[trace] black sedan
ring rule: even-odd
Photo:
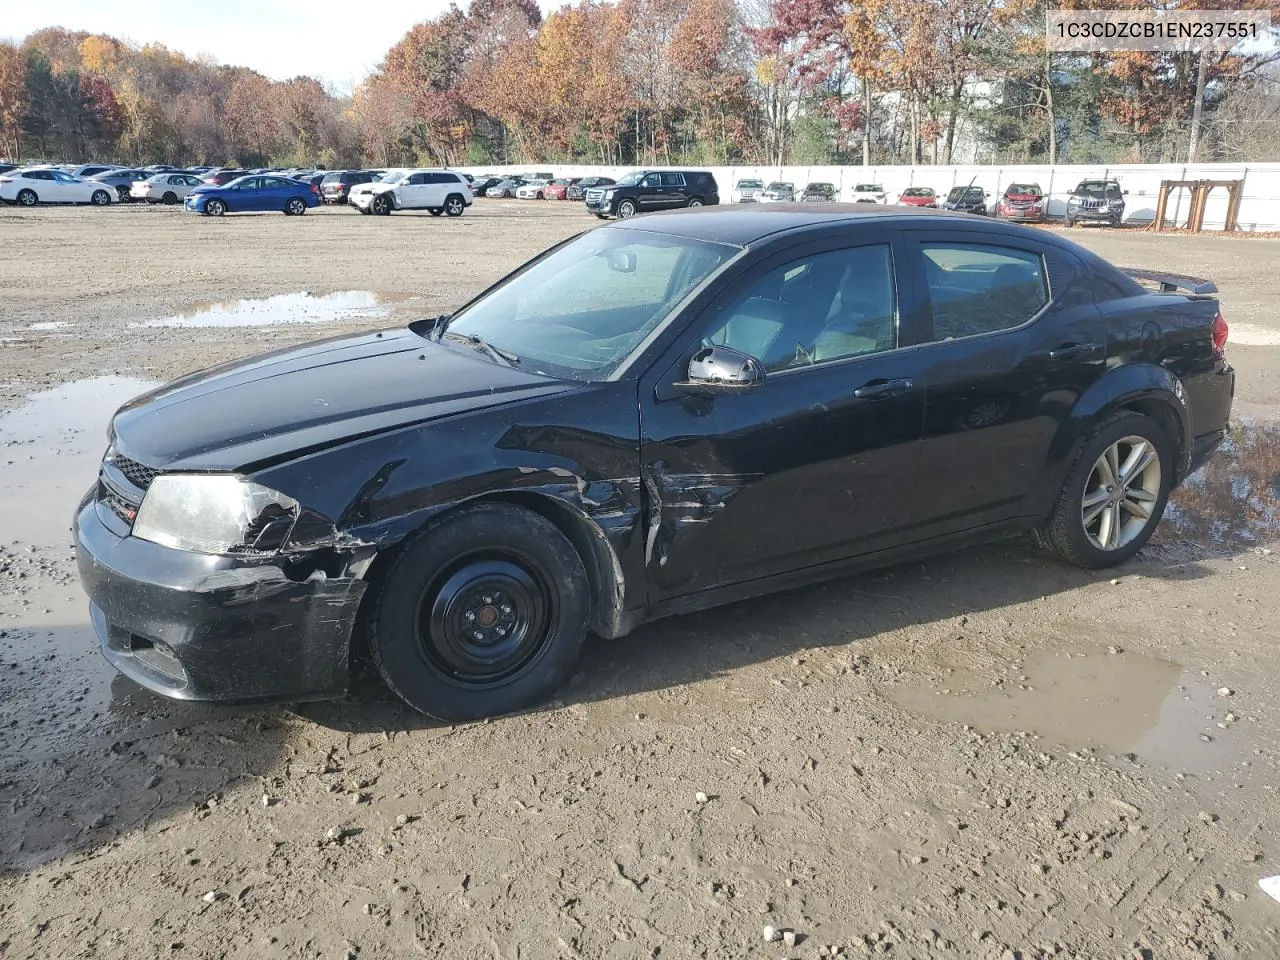
[[[343,696],[354,646],[367,646],[386,683],[414,708],[447,719],[477,718],[543,701],[571,674],[587,633],[617,638],[646,621],[978,541],[1035,531],[1070,562],[1098,569],[1132,558],[1157,525],[1171,490],[1202,464],[1225,436],[1235,377],[1223,354],[1227,333],[1211,283],[1178,276],[1125,273],[1063,238],[986,218],[883,206],[784,204],[655,213],[594,230],[558,244],[455,313],[393,330],[337,337],[192,374],[128,403],[115,414],[99,476],[74,518],[79,568],[106,658],[139,683],[174,697],[205,700],[294,700]]]

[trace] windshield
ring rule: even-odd
[[[1011,184],[1006,191],[1006,195],[1028,195],[1037,197],[1041,195],[1041,191],[1038,185],[1032,184]]]
[[[906,188],[902,195],[908,197],[928,197],[933,196],[933,191],[929,188],[916,187]]]
[[[783,182],[771,182],[767,188],[769,191],[784,192],[789,192],[794,190],[794,184]]]
[[[1082,182],[1076,189],[1075,193],[1093,197],[1119,197],[1121,193],[1118,185],[1113,183],[1099,182]]]
[[[737,182],[737,188],[742,189],[760,189],[762,186],[762,181],[753,179],[749,179],[747,180],[741,180]]]
[[[961,187],[956,187],[951,190],[948,196],[949,202],[970,201],[974,201],[982,199],[982,192],[981,188],[971,187],[967,188]]]
[[[811,183],[806,188],[806,192],[814,192],[818,193],[833,192],[835,187],[829,183]]]
[[[606,379],[667,316],[687,293],[740,251],[737,247],[627,229],[604,229],[589,232],[563,245],[450,320],[447,333],[481,337],[495,348],[518,355],[521,369],[562,378],[590,381]]]
[[[641,171],[627,174],[617,181],[617,185],[622,186],[633,186],[638,184],[645,174]]]
[[[855,186],[855,192],[867,192],[876,193],[883,192],[883,188],[879,185],[875,184],[859,184]]]

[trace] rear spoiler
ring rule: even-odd
[[[1183,290],[1193,295],[1205,295],[1218,293],[1218,289],[1213,281],[1163,272],[1129,268],[1122,268],[1122,272],[1134,279],[1150,281],[1159,284],[1161,293],[1169,293]]]

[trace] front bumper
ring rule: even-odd
[[[1123,219],[1123,210],[1110,210],[1106,208],[1094,208],[1072,207],[1068,206],[1067,216],[1074,220],[1088,220],[1118,222]]]
[[[72,526],[80,576],[90,600],[90,614],[104,657],[119,671],[154,692],[184,700],[238,702],[323,699],[344,696],[348,687],[350,638],[366,582],[357,578],[314,575],[295,581],[277,562],[217,557],[173,549],[111,531],[101,519],[93,491],[81,503]]]
[[[612,215],[615,213],[615,206],[612,201],[603,198],[599,200],[594,200],[588,199],[584,201],[585,208],[592,213]]]

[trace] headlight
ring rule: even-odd
[[[615,194],[617,190],[611,189],[606,189],[604,192],[604,199],[611,199]]]
[[[1077,205],[1081,202],[1079,197],[1073,196],[1069,198],[1068,203],[1070,205]]]
[[[286,542],[299,515],[299,502],[268,488],[230,475],[169,474],[156,477],[147,490],[132,529],[135,537],[168,547],[218,555],[276,550]]]

